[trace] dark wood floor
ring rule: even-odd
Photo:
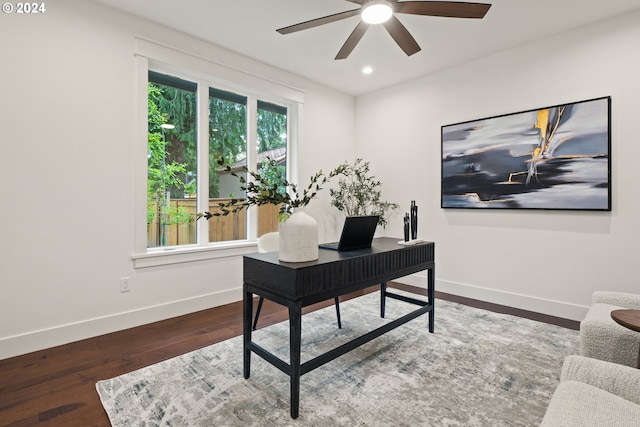
[[[238,302],[223,306],[135,328],[77,342],[0,361],[0,425],[8,427],[36,426],[109,426],[109,422],[100,402],[95,387],[96,381],[117,376],[202,347],[242,334],[242,304]],[[437,298],[445,299],[488,310],[521,316],[574,329],[579,328],[577,322],[439,293],[435,293]],[[288,316],[284,307],[265,300],[259,326],[263,326],[285,320]],[[390,284],[403,289],[419,293],[426,293],[422,289]],[[329,305],[330,301],[305,308],[305,312]],[[346,300],[362,293],[341,297]],[[374,287],[364,292],[378,289]]]

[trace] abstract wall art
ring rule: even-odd
[[[548,107],[442,126],[441,131],[442,166],[441,208],[521,209],[590,210],[611,211],[611,169],[610,160],[611,138],[610,126],[611,116],[611,97],[603,97],[573,103]]]

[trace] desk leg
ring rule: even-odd
[[[429,332],[432,333],[434,332],[435,307],[435,267],[431,267],[433,268],[428,269],[428,303],[433,306],[429,312]]]
[[[250,367],[251,351],[249,347],[252,337],[252,311],[253,296],[252,292],[247,291],[247,287],[245,283],[243,286],[243,352],[244,379],[248,379],[250,376]]]
[[[381,318],[385,318],[386,302],[386,290],[387,286],[386,282],[382,282],[380,286],[381,286],[381,300],[380,304],[381,310]]]
[[[292,304],[289,308],[290,338],[290,360],[291,402],[291,417],[295,419],[299,414],[300,383],[301,369],[301,325],[302,303],[299,301]]]

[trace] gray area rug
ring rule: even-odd
[[[251,377],[245,381],[242,370],[242,338],[238,337],[111,379],[97,382],[97,390],[113,426],[477,426],[534,426],[539,424],[558,381],[564,356],[578,353],[579,332],[512,316],[498,314],[436,299],[435,334],[427,333],[427,316],[422,316],[301,377],[300,417],[294,420],[290,418],[288,376],[253,354]],[[379,317],[379,292],[341,303],[343,329],[337,329],[334,307],[329,307],[303,316],[302,362],[412,310],[416,307],[400,301],[388,299],[386,320]],[[288,361],[288,321],[255,331],[254,341]]]

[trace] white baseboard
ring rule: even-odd
[[[507,292],[500,290],[436,279],[436,291],[442,292],[459,296],[502,305],[535,312],[567,319],[579,321],[583,319],[589,307],[580,305],[515,293]],[[423,288],[427,288],[427,282],[426,273],[418,273],[395,280],[394,281],[405,284]]]
[[[0,360],[97,336],[130,328],[195,312],[241,300],[242,296],[242,288],[238,288],[196,297],[111,315],[36,331],[0,339]]]
[[[238,301],[242,298],[242,288],[237,288],[164,304],[87,320],[0,339],[0,360],[40,350],[142,325]],[[578,321],[584,318],[588,307],[552,300],[442,280],[436,280],[436,290],[442,292],[469,298]],[[403,277],[393,281],[426,289],[427,283],[426,274],[422,273]]]

